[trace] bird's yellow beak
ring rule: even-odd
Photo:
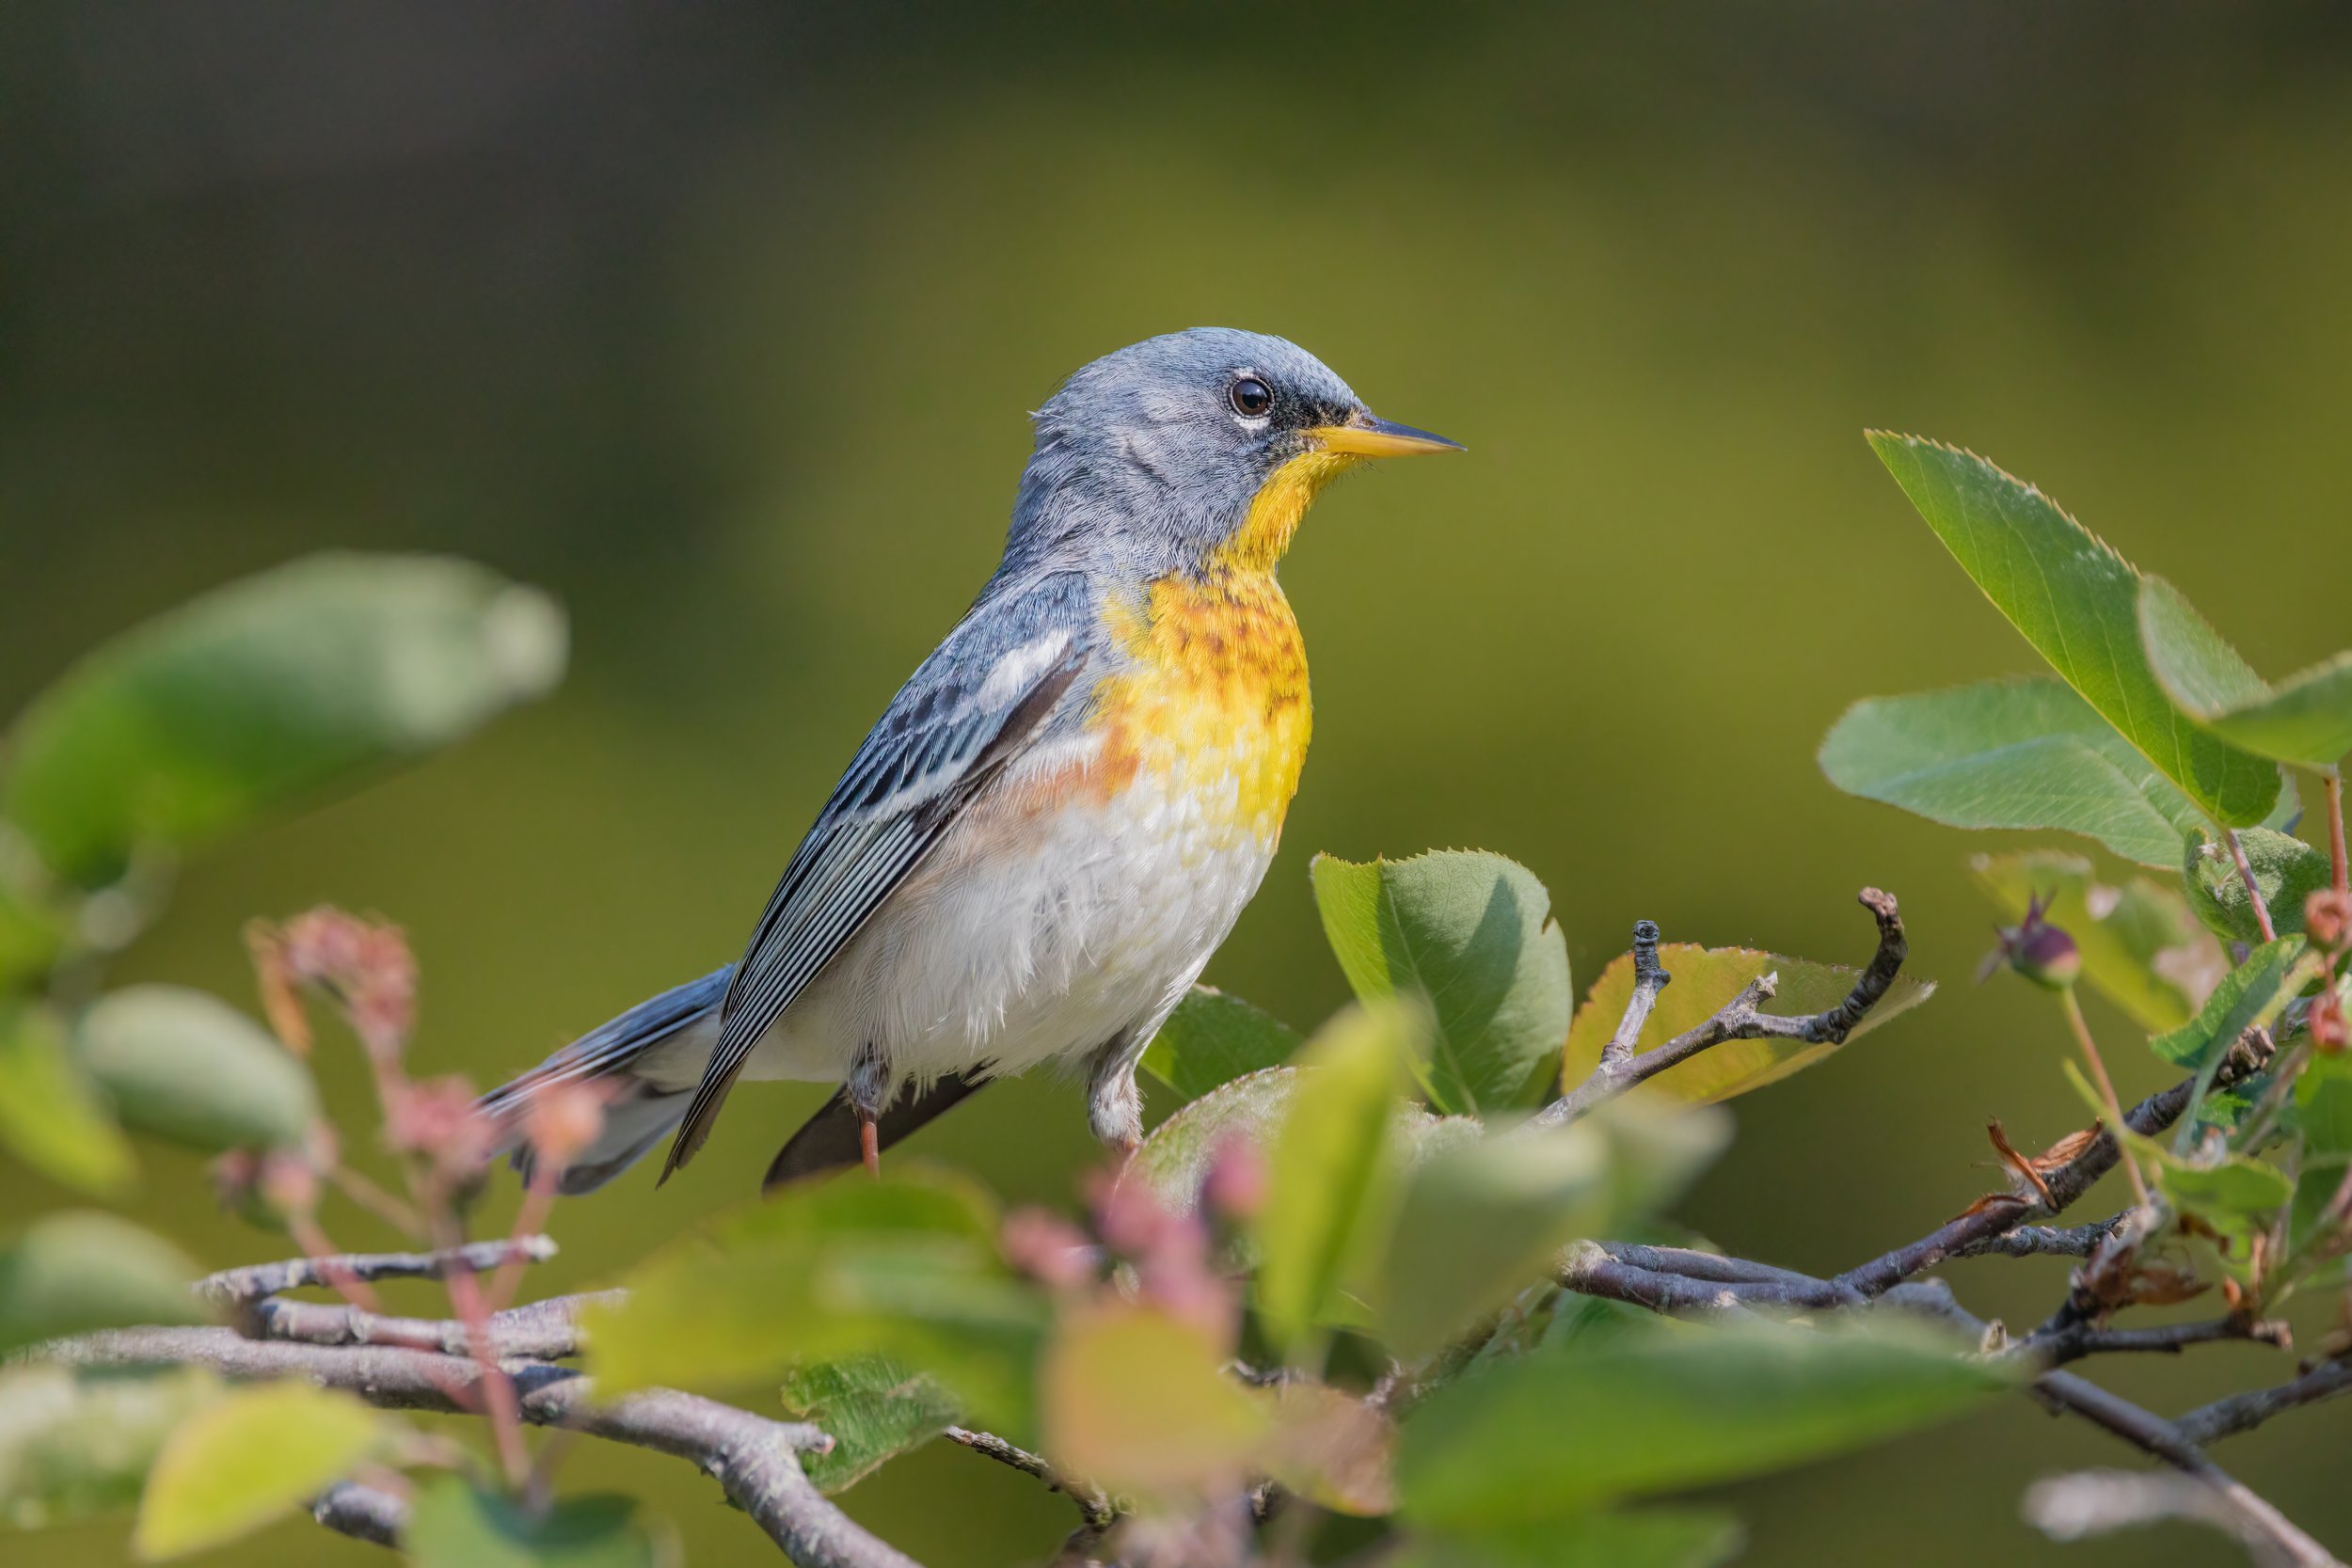
[[[1343,423],[1308,428],[1303,434],[1321,450],[1338,454],[1360,457],[1382,457],[1424,454],[1465,450],[1461,444],[1427,432],[1375,417],[1360,410]]]

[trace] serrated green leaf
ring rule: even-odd
[[[1881,1440],[1952,1416],[2004,1387],[2008,1378],[1945,1338],[1904,1325],[1872,1324],[1824,1330],[1763,1325],[1696,1329],[1662,1323],[1590,1354],[1549,1346],[1464,1378],[1431,1394],[1406,1427],[1397,1467],[1405,1516],[1419,1526],[1478,1531],[1581,1514],[1617,1498],[1675,1491],[1769,1471]],[[1572,1412],[1607,1413],[1606,1418],[1563,1418]]]
[[[2177,723],[2171,702],[2154,677],[2138,633],[2138,575],[2133,566],[2039,491],[1976,455],[1914,436],[1873,431],[1868,441],[1915,506],[1979,587],[2067,683],[2183,791],[2225,826],[2248,826],[2263,821],[2277,799],[2280,783],[2277,767],[2197,728]]]
[[[1378,1338],[1408,1364],[1434,1354],[1472,1323],[1501,1307],[1543,1275],[1545,1263],[1570,1239],[1595,1234],[1613,1218],[1609,1140],[1597,1128],[1581,1123],[1554,1132],[1534,1132],[1477,1139],[1423,1161],[1407,1178],[1374,1290]]]
[[[133,1506],[168,1433],[190,1413],[219,1396],[221,1383],[202,1369],[88,1369],[30,1362],[0,1372],[0,1528],[42,1529]]]
[[[2306,901],[2311,894],[2331,884],[2331,866],[2328,857],[2298,839],[2262,827],[2241,831],[2239,839],[2278,936],[2299,934],[2304,928]],[[2246,883],[2227,845],[2196,835],[2184,846],[2183,885],[2194,913],[2210,928],[2228,940],[2251,943],[2265,941]]]
[[[2189,1024],[2152,1039],[2151,1047],[2164,1061],[2201,1073],[2248,1029],[2272,1023],[2310,976],[2307,945],[2301,937],[2285,937],[2255,950],[2224,978]]]
[[[1411,1534],[1398,1552],[1382,1558],[1383,1568],[1717,1568],[1738,1557],[1745,1539],[1738,1519],[1714,1510],[1645,1510],[1641,1512],[1597,1513],[1536,1524]]]
[[[606,1393],[657,1385],[693,1388],[776,1383],[806,1361],[864,1354],[887,1355],[935,1377],[993,1428],[1008,1433],[1030,1429],[1033,1363],[1051,1311],[1043,1297],[1005,1267],[996,1249],[996,1206],[976,1183],[917,1164],[901,1163],[879,1180],[803,1181],[660,1253],[626,1276],[627,1300],[589,1313],[590,1364]]]
[[[1636,1048],[1646,1051],[1704,1022],[1760,975],[1777,973],[1780,985],[1768,1011],[1794,1017],[1827,1010],[1851,993],[1858,970],[1744,948],[1707,948],[1692,943],[1661,944],[1660,958],[1674,979],[1660,995]],[[1713,1103],[1764,1086],[1817,1063],[1839,1048],[1834,1043],[1772,1038],[1724,1042],[1648,1080],[1632,1093],[1692,1103]],[[1621,1018],[1633,983],[1631,956],[1621,953],[1601,974],[1570,1027],[1564,1055],[1563,1083],[1579,1084],[1590,1073]],[[1849,1043],[1916,1006],[1933,993],[1933,983],[1899,974],[1882,1000],[1849,1037]]]
[[[119,1117],[134,1128],[209,1151],[243,1147],[299,1145],[320,1114],[310,1070],[252,1018],[205,991],[169,985],[137,985],[109,992],[87,1009],[76,1023],[75,1043],[80,1064],[105,1094]]]
[[[2130,861],[2169,868],[2177,863],[2183,835],[2204,820],[2200,808],[2071,689],[2051,676],[1989,681],[1934,692],[1867,700],[1852,705],[1825,736],[1818,760],[1828,781],[1846,792],[1897,806],[1946,825],[1968,829],[2054,830],[2083,834]]]
[[[654,1568],[675,1555],[662,1550],[641,1520],[638,1499],[618,1495],[561,1498],[543,1513],[527,1510],[509,1499],[479,1489],[459,1475],[442,1475],[426,1481],[418,1491],[403,1546],[412,1568]]]
[[[2262,679],[2169,582],[2152,575],[2142,579],[2137,610],[2143,647],[2156,679],[2180,711],[2222,740],[2252,753],[2318,769],[2335,767],[2352,748],[2352,651],[2344,652],[2286,678],[2276,687]]]
[[[931,1377],[887,1356],[857,1356],[803,1364],[789,1370],[782,1383],[783,1404],[792,1417],[818,1425],[834,1440],[830,1452],[803,1456],[802,1466],[814,1484],[828,1495],[844,1491],[889,1461],[930,1441],[956,1421],[960,1408],[955,1399]]]
[[[0,999],[0,1146],[35,1170],[55,1180],[102,1196],[118,1195],[133,1184],[137,1167],[129,1144],[69,1053],[54,1018],[45,1007]]]
[[[370,1453],[388,1431],[386,1418],[351,1396],[296,1381],[233,1387],[183,1420],[167,1440],[149,1475],[133,1536],[134,1552],[146,1561],[176,1557],[232,1541],[278,1519],[342,1476]]]
[[[113,878],[136,846],[187,847],[204,843],[369,773],[448,745],[507,706],[546,693],[560,678],[564,659],[564,617],[548,597],[469,563],[447,559],[333,554],[310,558],[218,590],[120,637],[84,658],[24,712],[8,736],[0,805],[62,876],[90,883]]]
[[[1304,1038],[1295,1030],[1251,1004],[1208,986],[1195,986],[1167,1021],[1144,1053],[1141,1065],[1189,1102],[1246,1074],[1288,1061]]]
[[[197,1272],[186,1258],[161,1238],[127,1221],[98,1212],[67,1212],[40,1218],[0,1252],[0,1354],[56,1338],[103,1328],[201,1323],[204,1314],[188,1288]]]
[[[1551,917],[1549,894],[1531,871],[1501,856],[1471,851],[1435,851],[1406,860],[1357,863],[1319,854],[1310,869],[1327,937],[1356,995],[1369,1004],[1400,994],[1422,996],[1430,1007],[1433,1029],[1426,1085],[1432,1103],[1440,1111],[1473,1115],[1518,1103],[1539,1063],[1559,1049],[1573,1001],[1565,937]]]
[[[1397,1193],[1397,1161],[1391,1134],[1398,1096],[1414,1046],[1414,1015],[1405,1004],[1393,1002],[1348,1009],[1327,1025],[1300,1054],[1296,1081],[1279,1128],[1267,1148],[1269,1189],[1251,1227],[1259,1262],[1255,1294],[1267,1338],[1288,1353],[1310,1341],[1330,1298],[1360,1281],[1387,1231]]]
[[[2046,919],[2072,935],[2082,956],[2082,979],[2151,1033],[2185,1025],[2230,966],[2217,940],[2196,920],[2181,892],[2138,876],[2112,883],[2099,877],[2089,859],[2055,851],[1975,857],[1971,873],[2007,922],[2022,920],[2030,899],[2043,900]]]

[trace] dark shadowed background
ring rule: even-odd
[[[582,4],[17,4],[0,15],[0,711],[11,710],[87,643],[212,584],[324,546],[452,550],[554,590],[573,614],[576,664],[560,693],[433,765],[188,866],[176,905],[125,968],[250,998],[238,927],[326,899],[398,918],[422,957],[425,1068],[492,1080],[644,993],[734,957],[780,864],[873,715],[992,566],[1034,405],[1077,363],[1145,335],[1206,323],[1283,333],[1325,357],[1381,412],[1462,438],[1470,455],[1352,478],[1313,515],[1284,576],[1313,652],[1319,732],[1280,860],[1209,977],[1306,1025],[1343,998],[1307,895],[1307,858],[1468,844],[1511,852],[1549,880],[1581,987],[1648,915],[1669,935],[1858,961],[1869,948],[1858,885],[1899,891],[1939,1000],[1814,1071],[1739,1102],[1740,1141],[1687,1213],[1737,1251],[1830,1271],[1920,1231],[1993,1183],[1982,1120],[2042,1141],[2079,1122],[2055,1010],[2022,985],[1964,983],[1990,934],[1963,860],[1993,845],[1834,793],[1812,752],[1849,700],[2031,668],[2034,658],[1946,557],[1859,439],[1881,423],[1963,442],[2042,484],[2139,562],[2172,578],[2272,674],[2344,645],[2345,395],[2352,386],[2352,30],[2340,9],[2138,6],[1181,8]],[[2015,1522],[2016,1496],[2037,1473],[2129,1456],[2019,1402],[1931,1435],[1737,1490],[1757,1563],[2234,1561],[2217,1537],[2058,1549]],[[740,1098],[705,1158],[657,1196],[648,1171],[559,1212],[550,1288],[596,1280],[701,1215],[739,1199],[818,1091],[761,1087]],[[851,1493],[851,1509],[938,1568],[1015,1561],[1059,1539],[1066,1507],[1012,1474],[938,1445]],[[1090,1150],[1073,1092],[1043,1081],[994,1090],[916,1143],[1024,1199],[1068,1201]],[[2352,1541],[2341,1408],[2281,1419],[2230,1455],[2323,1540]],[[587,1446],[565,1483],[643,1476],[699,1562],[759,1560],[762,1544],[684,1466]],[[157,1153],[139,1209],[217,1266],[282,1246],[214,1213],[196,1162]],[[2232,1348],[2098,1374],[2170,1410],[2273,1370]],[[1979,1309],[2037,1320],[2062,1287],[2062,1263],[1957,1267]],[[376,1551],[292,1524],[208,1562],[372,1564]],[[26,1568],[119,1561],[119,1526],[11,1542]],[[2126,1095],[2164,1076],[2100,1010]],[[63,1198],[7,1166],[0,1199],[11,1219]],[[342,1108],[363,1103],[356,1060],[323,1069]]]

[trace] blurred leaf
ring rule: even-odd
[[[2177,864],[2183,834],[2203,821],[2198,807],[2077,695],[2054,677],[2031,677],[1856,703],[1832,728],[1820,749],[1819,763],[1831,784],[1849,793],[1888,803],[1949,826],[1970,829],[2058,830],[2084,834],[2126,859],[2168,868]]]
[[[151,1465],[169,1433],[191,1412],[217,1397],[222,1384],[203,1369],[82,1369],[30,1362],[0,1372],[0,1526],[23,1530],[51,1528],[96,1514],[128,1508],[136,1502]]]
[[[2157,1170],[2157,1185],[2175,1208],[2230,1229],[2230,1222],[2268,1216],[2292,1199],[2295,1185],[2278,1167],[2233,1153],[2216,1164],[2201,1167],[2167,1163]]]
[[[1744,948],[1708,949],[1689,942],[1661,944],[1660,958],[1671,975],[1637,1043],[1637,1051],[1652,1048],[1706,1021],[1753,980],[1776,972],[1780,984],[1770,1011],[1793,1017],[1820,1012],[1845,1000],[1860,971]],[[1719,1101],[1780,1080],[1826,1057],[1839,1047],[1790,1038],[1726,1041],[1652,1078],[1632,1092],[1699,1103]],[[1570,1027],[1564,1057],[1563,1084],[1581,1083],[1597,1065],[1602,1049],[1618,1025],[1633,984],[1631,955],[1620,954],[1601,974]],[[1929,998],[1933,983],[1899,974],[1886,994],[1849,1037],[1849,1043]]]
[[[996,1250],[997,1213],[977,1183],[904,1162],[879,1180],[814,1180],[788,1185],[775,1197],[661,1251],[625,1277],[629,1298],[588,1316],[591,1368],[606,1394],[655,1385],[689,1387],[780,1383],[793,1368],[811,1360],[879,1354],[931,1374],[992,1426],[1009,1434],[1029,1429],[1034,1359],[1049,1316],[1046,1301],[1003,1265]]]
[[[80,1063],[104,1091],[120,1119],[135,1128],[209,1151],[245,1146],[298,1146],[320,1113],[309,1069],[289,1053],[262,1025],[215,996],[188,988],[150,984],[109,991],[82,1015],[75,1031]]]
[[[215,839],[368,772],[447,746],[507,706],[546,693],[560,678],[565,656],[564,617],[549,598],[468,562],[436,558],[329,554],[309,558],[215,591],[88,654],[24,713],[9,736],[0,803],[60,874],[87,883],[112,879],[140,844],[181,847]]]
[[[596,1496],[561,1499],[544,1513],[530,1513],[508,1498],[480,1490],[460,1475],[440,1475],[420,1486],[404,1543],[406,1560],[417,1568],[654,1568],[673,1555],[661,1551],[638,1518],[639,1500],[623,1496]]]
[[[1057,1465],[1112,1492],[1161,1497],[1209,1493],[1236,1484],[1257,1463],[1269,1430],[1268,1402],[1223,1374],[1226,1349],[1203,1329],[1148,1304],[1120,1302],[1086,1307],[1067,1314],[1044,1359],[1040,1381],[1049,1455]]]
[[[2168,580],[2149,576],[2140,584],[2137,611],[2142,645],[2154,675],[2177,709],[2227,743],[2256,754],[2315,768],[2334,768],[2352,748],[2352,650],[2292,675],[2276,688],[2262,679]]]
[[[1430,1100],[1439,1111],[1470,1114],[1502,1109],[1518,1102],[1538,1063],[1560,1047],[1573,1001],[1565,936],[1551,918],[1549,894],[1531,872],[1502,856],[1473,851],[1435,851],[1404,861],[1356,863],[1319,854],[1310,869],[1327,937],[1357,997],[1368,1003],[1418,991],[1430,1006],[1435,1030],[1427,1072]]]
[[[1401,1359],[1412,1363],[1440,1350],[1456,1335],[1544,1275],[1546,1262],[1571,1239],[1591,1234],[1611,1221],[1608,1140],[1596,1129],[1581,1123],[1554,1132],[1525,1132],[1480,1139],[1426,1159],[1408,1176],[1374,1293],[1380,1339]]]
[[[1872,431],[1868,442],[1919,512],[1979,588],[2068,684],[2185,793],[2224,825],[2246,826],[2262,821],[2280,793],[2278,768],[2201,731],[2180,725],[2141,645],[2138,622],[2139,579],[2136,569],[2040,492],[1978,456],[1917,437]]]
[[[0,1146],[47,1178],[101,1196],[120,1194],[134,1182],[136,1167],[130,1146],[67,1052],[53,1016],[45,1007],[0,1000]]]
[[[2312,1056],[2295,1084],[2295,1123],[2303,1135],[2308,1155],[2352,1154],[2352,1059],[2342,1053]]]
[[[2301,933],[2305,921],[2305,905],[2310,894],[2332,883],[2329,858],[2296,837],[2261,828],[2243,830],[2238,836],[2278,936]],[[2194,837],[2185,844],[2184,884],[2191,908],[2207,927],[2229,940],[2255,943],[2264,940],[2245,881],[2227,845]]]
[[[11,891],[5,875],[0,875],[0,993],[42,974],[54,964],[63,948],[65,933],[59,916]]]
[[[2302,937],[2285,937],[2257,949],[2225,977],[2189,1024],[2152,1039],[2151,1048],[2165,1061],[2201,1073],[2248,1029],[2272,1023],[2308,978],[2307,948]]]
[[[1715,1568],[1735,1559],[1744,1544],[1743,1531],[1736,1517],[1710,1510],[1652,1510],[1629,1513],[1595,1513],[1534,1524],[1411,1535],[1400,1553],[1382,1559],[1383,1568]]]
[[[2327,1218],[2335,1196],[2344,1180],[2352,1161],[2340,1154],[2329,1154],[2308,1161],[2298,1173],[2292,1206],[2289,1236],[2290,1255],[2302,1255]],[[2341,1255],[2333,1251],[2333,1227],[2329,1227],[2329,1245],[2323,1254],[2323,1260],[2340,1260]]]
[[[2003,1374],[1961,1354],[1963,1347],[1904,1323],[1820,1330],[1773,1326],[1692,1328],[1662,1323],[1645,1333],[1612,1341],[1597,1354],[1547,1346],[1440,1388],[1422,1404],[1405,1429],[1398,1471],[1406,1515],[1415,1523],[1474,1531],[1579,1513],[1614,1498],[1685,1488],[1780,1469],[1947,1418],[2005,1385]]]
[[[1362,1400],[1323,1383],[1296,1378],[1280,1382],[1263,1392],[1271,1406],[1274,1430],[1263,1462],[1268,1474],[1291,1491],[1322,1508],[1358,1517],[1378,1517],[1394,1510],[1392,1466],[1396,1430],[1391,1419]]]
[[[2031,898],[2044,899],[2047,919],[2073,936],[2083,960],[2082,978],[2145,1029],[2155,1033],[2186,1024],[2229,966],[2217,940],[2196,920],[2180,891],[2137,876],[2117,884],[2099,879],[2089,859],[2054,851],[2030,851],[1996,856],[1976,856],[1971,872],[2007,922],[2021,921]]]
[[[1412,1053],[1412,1012],[1394,1002],[1346,1010],[1327,1025],[1299,1055],[1297,1085],[1279,1131],[1266,1148],[1269,1180],[1266,1198],[1252,1226],[1260,1263],[1254,1288],[1267,1338],[1287,1352],[1307,1342],[1328,1300],[1359,1278],[1380,1243],[1395,1196],[1396,1172],[1391,1132],[1406,1062]]]
[[[135,1555],[149,1560],[179,1556],[235,1540],[279,1518],[342,1476],[373,1451],[388,1430],[387,1418],[349,1395],[291,1381],[234,1387],[186,1418],[167,1440],[149,1475],[132,1541]]]
[[[1699,1176],[1729,1147],[1733,1134],[1731,1115],[1708,1105],[1692,1105],[1661,1097],[1629,1095],[1602,1104],[1578,1122],[1599,1132],[1608,1144],[1609,1204],[1613,1216],[1608,1227],[1621,1236],[1627,1227],[1646,1227],[1656,1215],[1679,1199]]]
[[[933,1378],[886,1356],[854,1356],[794,1367],[783,1379],[783,1403],[793,1418],[819,1425],[834,1441],[829,1453],[803,1455],[802,1464],[810,1480],[827,1494],[842,1492],[892,1459],[931,1441],[958,1418],[958,1403]]]
[[[185,1257],[160,1238],[120,1218],[95,1212],[69,1212],[42,1216],[0,1252],[0,1354],[56,1338],[103,1328],[199,1323],[205,1316],[189,1288],[198,1272]]]
[[[1248,1003],[1211,987],[1195,986],[1161,1028],[1142,1058],[1142,1066],[1190,1102],[1231,1081],[1290,1059],[1303,1039],[1295,1030]]]

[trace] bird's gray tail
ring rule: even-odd
[[[681,1120],[718,1037],[720,1010],[734,971],[731,964],[641,1003],[554,1053],[543,1064],[482,1098],[477,1106],[501,1126],[499,1148],[529,1182],[535,1157],[523,1127],[532,1097],[559,1084],[588,1081],[606,1090],[603,1129],[598,1138],[565,1165],[557,1189],[567,1196],[589,1192],[612,1180],[667,1137]]]

